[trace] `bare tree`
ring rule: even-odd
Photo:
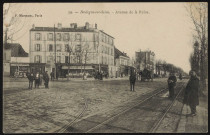
[[[80,55],[81,57],[81,70],[83,74],[83,81],[84,79],[86,66],[88,61],[91,59],[91,55],[93,48],[88,44],[87,40],[86,40],[84,45],[82,46]],[[83,70],[82,68],[83,66]]]
[[[19,3],[5,3],[3,7],[3,37],[4,35],[3,41],[4,39],[4,44],[8,43],[8,41],[11,42],[15,41],[19,39],[27,32],[24,32],[24,34],[19,34],[23,29],[25,26],[29,24],[30,20],[26,19],[26,17],[19,17],[18,14],[20,11],[24,10],[21,4]],[[19,37],[16,36],[18,35]],[[25,14],[25,11],[24,12]],[[17,38],[14,38],[15,37]]]
[[[186,6],[186,8],[193,23],[195,32],[193,36],[199,44],[200,52],[200,75],[201,87],[201,91],[206,90],[207,86],[206,81],[207,78],[208,80],[208,3],[206,2],[200,2],[198,3],[188,3]]]

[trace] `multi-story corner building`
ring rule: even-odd
[[[142,71],[143,70],[146,68],[147,69],[151,71],[156,72],[154,71],[155,69],[155,53],[151,51],[142,51],[140,50],[139,52],[135,52],[135,58],[136,56],[135,60],[136,58],[135,62],[136,60],[137,69]]]
[[[4,75],[9,76],[14,76],[14,74],[16,71],[22,74],[23,73],[25,73],[29,71],[29,60],[28,54],[19,43],[7,43],[3,45],[4,47],[3,55],[4,71]]]
[[[87,72],[91,73],[96,70],[107,72],[110,76],[114,75],[115,71],[114,62],[114,37],[113,37],[101,30],[97,30],[97,23],[94,27],[87,22],[86,22],[85,26],[79,27],[78,28],[76,23],[71,23],[69,27],[62,27],[62,24],[58,23],[57,27],[35,27],[33,24],[33,28],[30,31],[30,50],[29,55],[30,59],[30,63],[32,63],[32,71],[39,71],[41,72],[46,71],[50,72],[56,70],[60,76],[65,76],[68,72],[73,73],[79,73],[84,70]]]
[[[115,59],[116,73],[116,77],[120,77],[127,76],[131,73],[130,72],[131,67],[133,67],[133,63],[129,57],[128,57],[126,53],[120,51],[119,49],[115,48]]]

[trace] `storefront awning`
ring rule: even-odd
[[[11,63],[11,66],[29,66],[29,64],[27,63]]]
[[[69,70],[74,69],[81,69],[81,66],[68,66],[70,67],[66,66],[62,66],[62,69],[71,69]],[[93,69],[93,67],[91,66],[85,66],[85,69]],[[82,66],[82,69],[84,69],[84,66]]]

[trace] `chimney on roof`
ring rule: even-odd
[[[95,29],[97,29],[97,24],[95,22]]]
[[[74,23],[74,27],[76,30],[77,26],[77,23]]]
[[[71,23],[70,26],[70,28],[77,28],[77,23]]]
[[[74,23],[70,23],[70,28],[74,28]]]
[[[88,29],[89,29],[89,22],[86,22],[85,24],[85,28]]]
[[[57,24],[58,29],[61,29],[62,28],[62,24],[60,23]]]
[[[34,25],[33,23],[32,28],[35,29],[35,24]]]

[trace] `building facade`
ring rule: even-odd
[[[27,63],[27,64],[29,68],[29,59],[27,51],[26,53],[25,51],[19,43],[6,43],[5,45],[4,43],[3,56],[3,64],[4,68],[3,66],[4,75],[7,76],[14,76],[14,72],[19,71],[17,72],[21,71],[22,72],[22,70],[21,70],[23,65],[23,63]]]
[[[135,52],[135,58],[136,66],[137,66],[136,68],[141,71],[143,71],[145,68],[151,71],[153,71],[154,74],[155,72],[155,53],[151,51],[138,51],[140,52]]]
[[[69,27],[62,27],[62,24],[58,24],[57,27],[35,27],[33,24],[33,28],[30,31],[30,51],[29,55],[30,59],[30,63],[33,63],[34,67],[34,71],[38,71],[43,70],[50,72],[55,71],[59,73],[59,75],[64,76],[68,73],[79,73],[84,71],[90,73],[96,70],[103,72],[107,72],[111,76],[114,72],[114,38],[106,33],[102,31],[97,29],[97,25],[94,27],[87,22],[86,21],[85,26],[77,27],[77,23],[71,23]]]
[[[115,47],[115,59],[116,73],[116,77],[122,77],[130,75],[130,70],[133,66],[133,61],[128,57],[126,53],[122,52],[118,49]]]

